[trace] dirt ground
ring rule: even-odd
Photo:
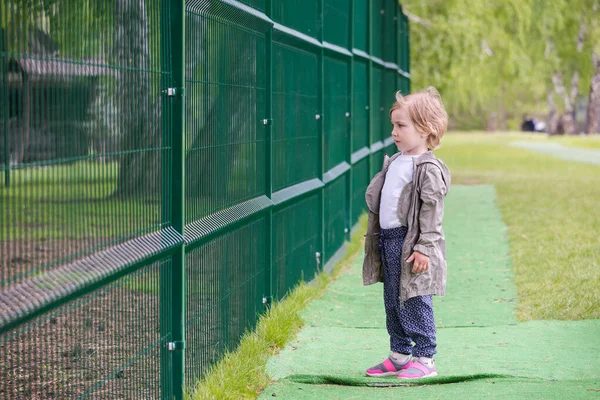
[[[170,338],[168,325],[161,334],[161,318],[160,278],[161,268],[168,268],[168,263],[156,263],[44,315],[0,337],[0,400],[89,398],[98,399],[161,399],[161,386],[168,392],[172,385],[160,383],[161,350],[169,357],[169,352],[164,350]],[[254,317],[246,303],[249,298],[258,299],[256,282],[252,281],[232,293],[230,287],[238,282],[219,283],[219,269],[212,269],[222,249],[214,247],[200,253],[189,260],[187,276],[187,309],[188,317],[186,355],[186,384],[193,385],[222,354],[226,345],[235,346],[244,329]],[[3,285],[20,281],[19,273],[32,277],[35,269],[97,245],[94,241],[17,241],[0,243]],[[171,304],[170,291],[165,291],[164,304]],[[253,278],[262,283],[263,274]],[[243,275],[235,276],[242,282],[246,279]],[[75,257],[61,263],[74,261]]]
[[[47,266],[62,261],[71,261],[81,257],[83,253],[94,247],[98,246],[109,241],[105,238],[90,238],[86,239],[39,240],[41,239],[19,240],[0,241],[0,281],[7,284],[15,281],[21,276],[26,276]]]
[[[88,398],[101,399],[160,399],[160,379],[159,372],[160,360],[159,299],[157,295],[133,291],[125,285],[112,285],[106,290],[99,291],[28,324],[13,335],[5,335],[0,340],[0,399],[61,399],[78,398],[88,392]]]

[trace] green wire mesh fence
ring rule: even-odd
[[[275,300],[283,298],[294,285],[335,262],[365,206],[364,192],[371,176],[380,168],[384,152],[393,153],[388,114],[395,90],[410,91],[408,21],[395,0],[104,0],[3,0],[0,9],[0,399],[182,399],[184,388],[193,386],[226,350],[235,348],[245,330],[254,328],[259,315]]]

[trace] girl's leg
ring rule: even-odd
[[[390,238],[383,238],[382,254],[382,258],[384,270],[384,302],[386,314],[386,326],[390,339],[390,347],[391,351],[403,354],[412,354],[412,341],[403,328],[399,313],[399,288],[401,271],[402,247],[405,232],[405,228],[398,228],[394,232],[394,236]],[[387,231],[383,231],[384,237]]]
[[[436,331],[432,300],[432,296],[417,296],[404,301],[404,308],[399,311],[399,320],[401,321],[403,329],[406,333],[415,343],[412,353],[414,357],[426,357],[431,358],[436,352]]]
[[[413,350],[412,341],[409,336],[405,333],[400,320],[398,306],[394,308],[386,308],[386,326],[390,339],[390,351],[405,354],[413,354]]]
[[[386,314],[386,324],[387,330],[390,336],[390,347],[393,352],[404,354],[404,357],[399,354],[394,354],[379,364],[367,369],[366,374],[370,376],[380,377],[397,375],[403,368],[411,362],[412,341],[407,336],[404,331],[398,314],[399,298],[400,266],[402,244],[405,232],[405,228],[398,230],[382,230],[382,237],[380,241],[380,248],[384,271],[384,302]]]

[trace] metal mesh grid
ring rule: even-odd
[[[148,165],[160,168],[162,156],[169,149],[161,145],[161,108],[160,83],[169,67],[161,60],[160,45],[161,2],[139,8],[124,1],[117,1],[111,6],[90,3],[83,12],[68,1],[57,2],[52,8],[49,0],[17,5],[9,1],[3,8],[5,50],[0,61],[4,68],[2,135],[0,162],[4,171],[2,175],[0,239],[0,285],[4,287],[60,264],[75,260],[105,247],[159,228],[169,219],[161,213],[161,174],[148,173]],[[125,21],[122,16],[129,12],[143,13]],[[73,24],[80,26],[78,30],[69,29]]]
[[[346,214],[347,216],[346,199],[347,181],[343,176],[330,183],[324,190],[325,202],[325,261],[329,260],[342,245],[346,236]]]
[[[350,15],[351,0],[331,0],[323,3],[323,40],[330,43],[346,48],[349,48],[350,38]]]
[[[348,61],[326,56],[324,63],[325,74],[324,91],[325,107],[323,115],[324,119],[325,151],[325,167],[327,171],[347,159],[347,152],[346,145],[349,140],[349,118],[350,114],[349,101],[349,78],[350,66]]]
[[[365,192],[371,177],[369,173],[369,158],[364,158],[352,166],[352,186],[353,190],[352,197],[351,224],[354,225],[362,213],[366,211],[367,208],[365,200]]]
[[[370,2],[371,12],[371,17],[372,29],[371,33],[372,37],[372,46],[370,54],[380,59],[383,58],[384,45],[386,38],[384,34],[384,22],[385,8],[384,8],[386,0],[373,0]]]
[[[356,48],[365,51],[369,51],[369,1],[365,0],[354,0],[354,12],[353,16],[354,24],[354,48]]]
[[[319,9],[319,0],[306,0],[304,1],[272,1],[272,18],[275,22],[314,38],[318,37],[320,26],[319,17],[321,13]]]
[[[170,329],[164,315],[161,316],[161,302],[171,302],[171,293],[167,290],[161,290],[161,276],[170,266],[168,261],[156,263],[41,316],[0,337],[0,379],[3,383],[0,387],[0,399],[56,399],[79,398],[112,399],[159,398],[163,395],[168,396],[170,389],[169,381],[161,388],[160,365],[160,350],[169,339]]]
[[[186,192],[188,199],[186,206],[187,221],[192,221],[221,209],[263,194],[265,189],[265,131],[262,121],[265,116],[265,33],[248,29],[234,21],[225,21],[211,17],[210,6],[203,12],[187,11],[186,16],[187,39],[186,64],[186,93],[187,97],[186,120]]]
[[[392,85],[408,91],[410,81],[380,61],[401,62],[408,71],[408,35],[393,31],[408,24],[403,15],[395,21],[390,13],[398,10],[393,0],[332,0],[297,2],[254,0],[112,0],[106,3],[87,0],[4,0],[0,5],[0,174],[0,362],[0,399],[129,398],[182,398],[182,385],[193,385],[226,349],[234,348],[246,329],[251,329],[272,298],[282,298],[300,279],[309,279],[339,250],[364,208],[364,189],[381,164],[384,151],[393,152],[393,146],[381,147],[388,136],[387,113]],[[373,52],[351,55],[352,47],[367,51],[371,41]]]
[[[369,93],[368,76],[368,62],[354,59],[354,72],[353,105],[352,116],[353,128],[352,133],[353,137],[352,148],[352,153],[362,148],[370,145],[368,136],[369,128],[369,101],[368,97]]]
[[[274,67],[273,92],[273,190],[276,191],[318,176],[318,161],[319,149],[318,122],[316,118],[318,107],[318,58],[316,53],[282,43],[273,42],[273,63]]]
[[[287,292],[291,288],[301,280],[311,280],[317,270],[316,255],[319,246],[319,198],[316,194],[296,203],[281,208],[274,212],[274,255],[273,266],[276,278],[275,297],[281,299]]]
[[[372,100],[371,116],[373,133],[373,139],[371,144],[384,140],[388,135],[383,136],[384,128],[388,126],[388,122],[386,110],[386,103],[391,103],[394,99],[384,99],[382,94],[383,84],[383,68],[378,65],[373,65],[372,74],[372,84],[371,88]]]
[[[265,240],[266,231],[266,218],[261,218],[228,233],[188,253],[186,259],[186,334],[187,338],[186,359],[186,379],[188,384],[193,384],[224,351],[234,349],[245,329],[251,330],[254,326],[259,312],[263,311],[262,297],[264,292],[266,261],[266,255],[261,245]]]

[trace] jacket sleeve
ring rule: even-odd
[[[430,164],[426,166],[420,187],[420,198],[422,203],[419,214],[419,219],[420,235],[417,242],[413,250],[421,253],[426,256],[431,257],[435,244],[443,237],[442,224],[444,213],[444,198],[447,193],[447,187],[442,176],[441,170],[436,166]]]

